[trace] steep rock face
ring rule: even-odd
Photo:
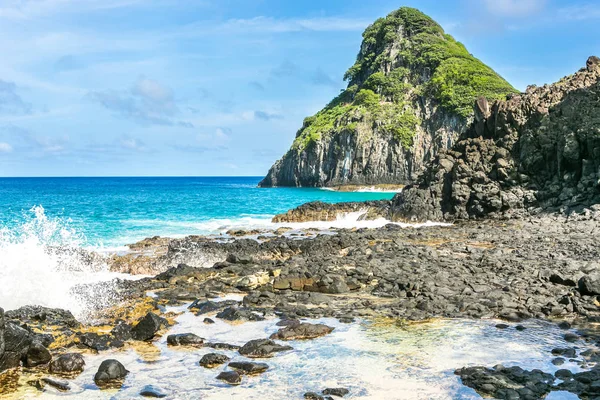
[[[600,58],[590,56],[584,69],[554,84],[541,87],[529,87],[525,94],[513,97],[506,101],[498,101],[490,105],[486,99],[480,98],[475,105],[475,121],[451,150],[440,153],[421,177],[419,183],[408,187],[393,199],[393,218],[397,220],[444,220],[490,217],[500,217],[535,213],[545,210],[575,209],[600,203]]]
[[[426,163],[432,160],[439,151],[450,148],[472,119],[472,103],[479,95],[500,100],[517,91],[492,70],[468,53],[464,46],[445,33],[437,23],[417,10],[410,8],[401,8],[371,25],[363,35],[363,42],[355,64],[346,74],[345,79],[349,81],[348,88],[316,115],[306,118],[290,150],[274,164],[259,186],[299,186],[312,187],[357,184],[361,185],[387,183],[407,184],[414,182]]]

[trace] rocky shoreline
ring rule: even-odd
[[[597,359],[599,337],[592,325],[600,321],[599,232],[600,212],[591,208],[587,213],[571,216],[551,215],[523,220],[463,222],[450,226],[407,228],[391,225],[378,229],[340,230],[334,235],[319,235],[302,240],[284,236],[266,236],[261,240],[240,238],[226,242],[201,237],[167,240],[154,238],[136,246],[148,251],[156,247],[162,250],[151,256],[152,268],[163,271],[156,276],[135,281],[118,281],[109,296],[120,300],[116,305],[98,310],[94,323],[80,323],[67,311],[32,306],[4,312],[0,320],[0,367],[3,393],[17,389],[24,376],[38,376],[28,382],[42,389],[49,385],[62,391],[69,382],[60,380],[85,368],[77,354],[135,346],[136,342],[150,342],[166,332],[175,322],[175,315],[164,307],[189,305],[189,310],[209,324],[214,318],[237,324],[272,318],[280,318],[281,330],[269,338],[262,338],[239,349],[249,364],[231,366],[217,378],[235,385],[246,374],[258,373],[266,367],[253,364],[252,358],[277,357],[276,352],[286,350],[296,340],[309,340],[330,333],[333,328],[310,321],[327,316],[348,324],[356,320],[386,319],[398,325],[441,318],[504,319],[513,329],[529,318],[551,320],[576,329],[565,331],[574,347],[557,351],[554,357],[579,358],[584,368],[593,368]],[[555,386],[548,376],[498,368],[491,370],[483,368],[457,370],[465,383],[484,395],[499,398],[543,398]],[[572,376],[555,387],[589,398],[594,392],[596,379],[593,370]],[[192,347],[212,347],[216,350],[237,348],[224,343],[204,343],[198,333],[191,333],[167,338],[169,345]],[[109,364],[97,373],[96,385],[113,387],[124,379],[127,367]],[[244,296],[242,300],[216,301],[225,294]],[[328,395],[314,393],[305,398],[320,398]],[[214,260],[212,267],[201,268],[207,261]],[[215,355],[211,365],[222,359]]]

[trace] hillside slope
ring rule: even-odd
[[[346,73],[347,89],[314,116],[306,118],[290,150],[274,164],[259,186],[300,186],[311,187],[353,184],[412,183],[426,164],[441,150],[450,148],[472,119],[472,104],[480,95],[492,99],[503,99],[517,91],[496,73],[469,53],[462,44],[444,32],[441,26],[418,10],[404,7],[379,19],[366,29],[356,63]]]

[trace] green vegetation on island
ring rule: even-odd
[[[388,133],[406,149],[411,148],[417,127],[421,122],[414,106],[419,96],[431,98],[447,111],[465,119],[472,114],[474,100],[481,96],[494,100],[505,99],[507,95],[518,91],[494,71],[468,52],[463,44],[444,32],[443,28],[428,16],[413,8],[403,7],[376,21],[364,31],[362,45],[355,64],[346,72],[344,79],[349,82],[348,87],[322,110],[313,116],[305,119],[303,126],[297,133],[293,148],[303,150],[323,137],[346,131],[356,130],[361,123],[383,134]]]

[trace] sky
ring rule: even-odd
[[[600,55],[600,0],[403,0],[399,1],[375,0],[0,0],[0,176],[261,176],[289,148],[304,118],[317,112],[344,88],[343,73],[353,64],[361,42],[362,31],[375,20],[402,6],[414,6],[432,17],[474,54],[522,91],[529,85],[551,83],[584,67],[588,55]]]

